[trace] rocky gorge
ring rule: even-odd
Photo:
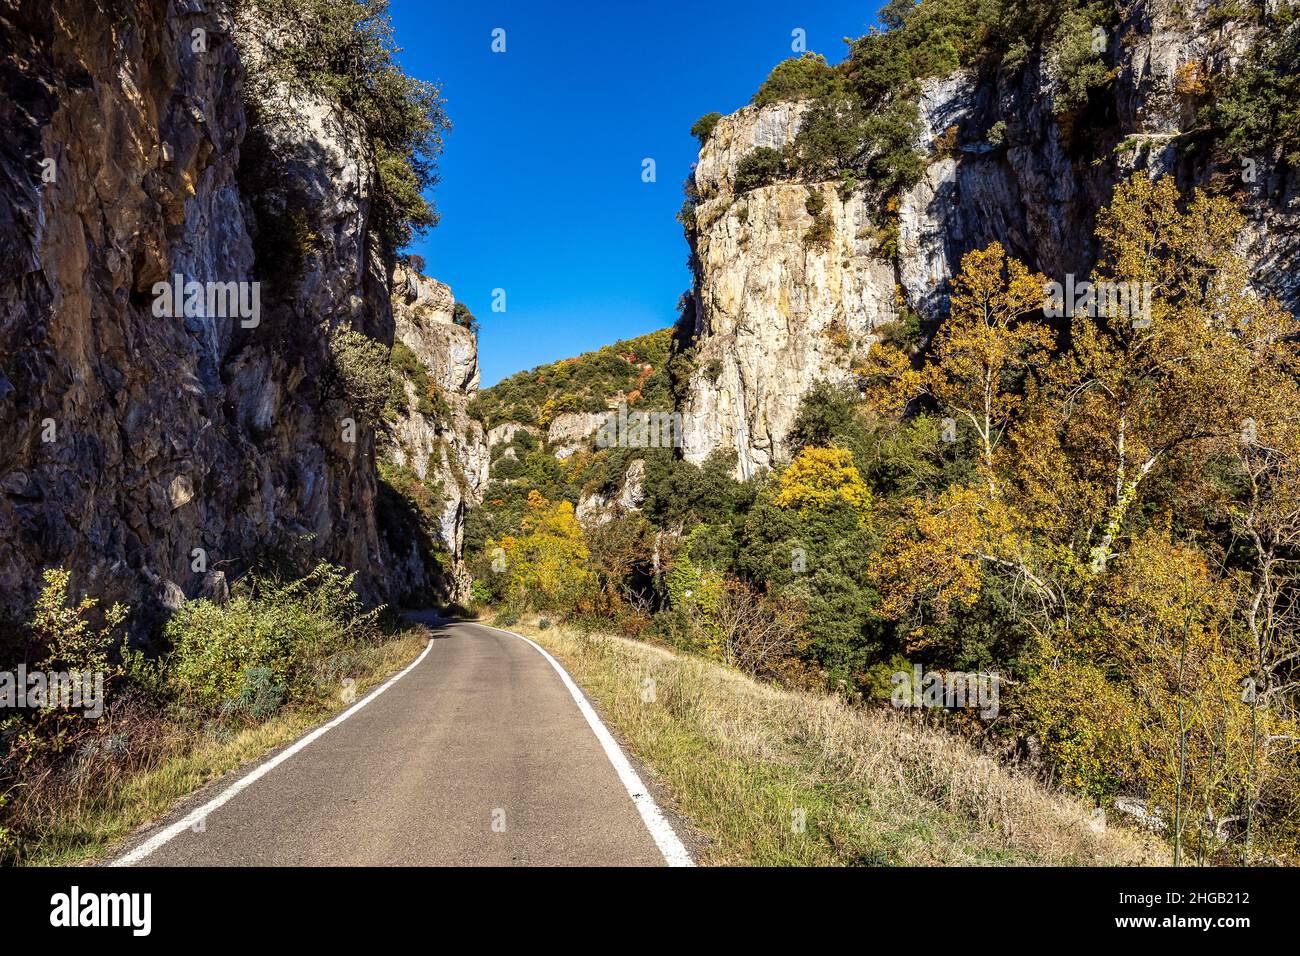
[[[1174,174],[1185,189],[1221,183],[1223,173],[1179,146],[1197,122],[1188,72],[1232,69],[1261,38],[1259,24],[1164,0],[1121,2],[1101,42],[1111,69],[1084,128],[1061,119],[1062,78],[1043,49],[1015,68],[954,70],[920,80],[913,147],[923,161],[919,177],[891,199],[795,170],[756,185],[738,180],[755,150],[790,151],[815,105],[800,95],[757,103],[720,118],[705,134],[688,184],[693,285],[667,353],[603,356],[627,368],[605,392],[491,419],[475,412],[479,381],[475,332],[458,321],[452,291],[385,245],[376,225],[376,161],[357,116],[325,94],[294,91],[290,109],[260,109],[246,94],[265,54],[264,32],[222,0],[128,0],[103,10],[68,0],[10,0],[1,8],[0,73],[12,94],[0,106],[9,134],[0,155],[0,608],[16,616],[32,602],[43,567],[68,566],[79,590],[163,615],[191,597],[223,595],[234,580],[260,564],[300,569],[322,559],[353,569],[368,601],[467,599],[466,520],[527,440],[542,443],[560,461],[591,450],[602,420],[622,404],[680,415],[680,459],[696,464],[734,452],[736,477],[752,478],[788,459],[788,438],[803,398],[818,381],[849,385],[884,327],[911,316],[928,335],[944,317],[947,284],[965,253],[994,241],[1051,278],[1086,275],[1094,263],[1093,222],[1117,182],[1135,172]],[[1258,173],[1236,184],[1250,223],[1238,242],[1258,268],[1261,288],[1300,308],[1300,196],[1295,168],[1259,154]],[[585,525],[641,507],[646,468],[634,462],[583,489],[574,506]],[[337,343],[392,352],[394,385],[379,402],[360,402]],[[194,284],[202,293],[193,307],[158,309]],[[226,290],[257,313],[219,308]]]

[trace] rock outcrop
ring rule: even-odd
[[[0,295],[0,607],[20,615],[38,590],[42,568],[69,566],[76,590],[162,613],[186,598],[219,595],[256,563],[295,570],[325,559],[356,570],[362,595],[377,602],[391,595],[376,527],[375,427],[335,386],[328,341],[335,330],[354,330],[387,345],[393,338],[387,265],[369,225],[374,162],[353,118],[320,96],[296,95],[292,112],[253,116],[244,105],[245,76],[237,27],[227,0],[128,0],[104,6],[71,0],[4,0],[0,9]],[[449,349],[446,381],[466,385],[470,357]]]
[[[698,464],[716,449],[736,450],[738,475],[746,478],[776,463],[804,392],[818,379],[847,381],[854,357],[863,354],[874,339],[874,329],[895,317],[894,269],[879,247],[878,226],[860,193],[845,200],[832,184],[778,183],[737,195],[733,184],[738,161],[755,147],[792,141],[805,110],[789,103],[765,108],[748,107],[720,121],[702,150],[695,177],[702,200],[696,207],[694,260],[697,264],[695,369],[683,407],[683,457]],[[813,232],[820,220],[825,239]]]
[[[989,76],[963,72],[924,81],[919,100],[921,127],[917,145],[927,160],[921,180],[901,196],[896,212],[864,203],[859,192],[844,200],[835,184],[785,180],[737,194],[734,180],[741,160],[759,146],[780,149],[793,142],[809,108],[798,101],[747,107],[719,121],[703,146],[693,175],[697,201],[693,239],[695,361],[683,406],[686,459],[699,462],[717,450],[737,452],[737,474],[744,478],[780,461],[788,452],[785,441],[803,395],[815,381],[848,382],[853,364],[874,343],[876,330],[906,307],[933,322],[946,310],[947,285],[965,252],[996,241],[1050,277],[1087,274],[1096,258],[1092,237],[1096,213],[1109,199],[1117,181],[1139,171],[1174,174],[1185,187],[1203,184],[1208,174],[1179,152],[1172,141],[1196,121],[1179,86],[1179,70],[1194,62],[1209,70],[1236,63],[1260,29],[1237,20],[1217,27],[1171,0],[1139,0],[1121,5],[1121,27],[1107,39],[1115,68],[1111,125],[1090,131],[1092,152],[1110,159],[1086,162],[1053,111],[1057,82],[1043,62]],[[1300,172],[1260,169],[1258,179],[1239,188],[1249,222],[1240,247],[1257,266],[1261,286],[1300,312]]]
[[[442,568],[411,554],[396,556],[398,566],[404,569],[396,585],[398,592],[439,594],[457,601],[468,601],[470,578],[464,562],[463,530],[467,510],[481,502],[488,478],[489,446],[482,424],[469,417],[466,407],[480,385],[475,332],[454,322],[454,298],[449,287],[399,264],[393,276],[393,303],[396,340],[408,347],[428,375],[424,385],[432,393],[420,396],[417,383],[405,379],[406,411],[391,425],[384,451],[397,463],[440,490],[440,542],[446,550],[451,573],[447,581]]]

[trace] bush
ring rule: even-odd
[[[1062,17],[1047,55],[1049,70],[1058,87],[1053,103],[1053,111],[1059,115],[1079,110],[1087,105],[1090,90],[1108,83],[1111,76],[1100,53],[1094,49],[1094,31],[1104,22],[1100,8],[1087,7],[1069,11]]]
[[[252,667],[244,671],[243,684],[234,698],[225,700],[222,705],[222,715],[226,718],[242,718],[255,723],[260,723],[274,714],[285,701],[287,691],[285,685],[274,683],[271,670],[266,667]]]
[[[800,57],[787,59],[776,66],[752,98],[753,104],[760,107],[777,102],[827,96],[839,88],[839,77],[820,54],[806,52]]]
[[[1262,41],[1251,54],[1246,64],[1227,79],[1214,101],[1203,113],[1201,121],[1210,125],[1224,152],[1235,157],[1268,151],[1292,166],[1300,165],[1300,73],[1294,66],[1300,59],[1300,20],[1295,20],[1279,36]]]
[[[705,114],[693,124],[690,131],[692,136],[696,137],[702,148],[723,116],[717,111]]]
[[[814,188],[809,194],[806,200],[806,210],[812,217],[812,223],[804,238],[805,243],[811,245],[824,246],[828,244],[832,236],[832,224],[825,207],[826,203],[824,194],[819,190]]]
[[[453,322],[457,325],[468,330],[477,335],[479,328],[479,322],[465,303],[457,301],[454,306],[453,313]]]
[[[866,122],[860,101],[848,94],[842,93],[818,101],[811,107],[795,140],[795,153],[798,168],[805,176],[816,179],[829,178],[859,167],[867,137]]]
[[[445,402],[429,377],[426,369],[412,350],[403,342],[395,340],[389,358],[391,368],[389,393],[384,411],[385,418],[395,418],[405,416],[408,406],[404,382],[408,380],[414,385],[416,396],[416,411],[431,418],[437,414],[439,402],[445,409]]]
[[[770,147],[758,147],[749,153],[738,163],[735,178],[735,192],[745,192],[768,185],[776,180],[784,171],[784,158],[782,152]]]
[[[127,608],[116,604],[105,614],[103,628],[92,628],[89,617],[98,603],[94,598],[85,598],[74,604],[69,603],[70,572],[62,569],[50,569],[43,573],[44,585],[36,603],[30,629],[32,644],[39,649],[39,669],[90,672],[108,670],[108,654],[115,641],[114,633],[126,618]]]
[[[329,339],[331,366],[332,390],[345,400],[357,416],[373,424],[381,420],[390,399],[390,350],[378,341],[352,329],[336,329]]]
[[[331,657],[378,638],[377,618],[381,609],[366,611],[351,587],[356,574],[322,563],[303,579],[288,584],[255,581],[221,606],[205,600],[186,602],[167,623],[164,633],[173,646],[166,664],[180,694],[199,709],[213,713],[253,713],[248,708],[268,705],[273,687],[283,687],[281,702],[311,695],[319,669],[329,668]]]
[[[69,594],[71,574],[63,569],[49,569],[42,574],[44,583],[25,629],[27,662],[31,671],[64,671],[85,675],[102,674],[107,698],[119,673],[110,664],[110,658],[128,609],[116,604],[103,613],[101,627],[92,624],[98,602],[92,597],[73,602]],[[95,735],[98,721],[84,719],[79,712],[67,708],[47,707],[21,710],[0,710],[0,798],[13,778],[26,769],[41,766],[77,748],[82,740]]]

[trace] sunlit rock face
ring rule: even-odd
[[[466,602],[471,580],[463,559],[463,525],[468,510],[480,503],[488,480],[489,446],[482,424],[468,416],[467,406],[480,384],[476,335],[453,321],[454,297],[449,287],[399,264],[394,273],[392,299],[396,338],[412,351],[426,371],[438,402],[433,414],[422,413],[414,384],[406,381],[406,410],[392,425],[384,450],[392,459],[441,489],[440,542],[447,552],[449,570],[410,554],[394,555],[395,587],[402,595],[428,594]]]
[[[737,195],[734,180],[741,160],[759,146],[780,149],[793,142],[809,107],[790,102],[746,108],[720,120],[703,145],[693,175],[698,196],[693,239],[694,293],[694,365],[682,406],[686,459],[698,463],[716,451],[737,453],[736,475],[746,478],[788,457],[787,438],[803,396],[818,379],[842,383],[903,304],[933,324],[946,313],[948,284],[966,252],[999,240],[1011,253],[1052,277],[1087,274],[1096,260],[1093,232],[1097,211],[1108,203],[1116,182],[1136,172],[1173,174],[1186,186],[1199,185],[1203,171],[1190,167],[1170,141],[1196,120],[1178,88],[1178,70],[1193,59],[1214,68],[1238,61],[1259,29],[1243,22],[1210,29],[1200,13],[1168,0],[1141,0],[1121,5],[1121,26],[1107,41],[1118,68],[1112,88],[1113,122],[1095,131],[1066,130],[1052,113],[1058,83],[1044,63],[1032,63],[1021,74],[978,78],[964,71],[922,82],[918,145],[928,160],[919,182],[901,196],[896,211],[875,207],[856,193],[845,200],[834,184],[782,181]],[[1300,312],[1300,173],[1264,170],[1238,190],[1249,221],[1240,248],[1255,263],[1258,285]],[[1070,136],[1088,135],[1114,161],[1085,163]],[[816,191],[823,196],[821,242],[810,242],[809,196]],[[896,249],[880,241],[891,223],[897,230]]]

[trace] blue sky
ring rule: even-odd
[[[682,202],[681,185],[698,153],[689,127],[704,113],[740,109],[776,63],[792,54],[792,30],[805,30],[807,47],[838,63],[846,51],[843,37],[865,34],[881,2],[801,2],[627,3],[483,2],[437,3],[390,0],[404,68],[419,78],[441,82],[453,124],[440,165],[442,181],[433,192],[442,222],[410,248],[425,257],[428,273],[449,285],[480,319],[480,360],[485,387],[508,374],[672,324],[679,295],[689,287],[688,250],[675,216]],[[506,52],[492,53],[492,31],[505,29]],[[492,312],[493,289],[505,289],[505,313]],[[656,182],[641,181],[645,158],[654,159]]]

